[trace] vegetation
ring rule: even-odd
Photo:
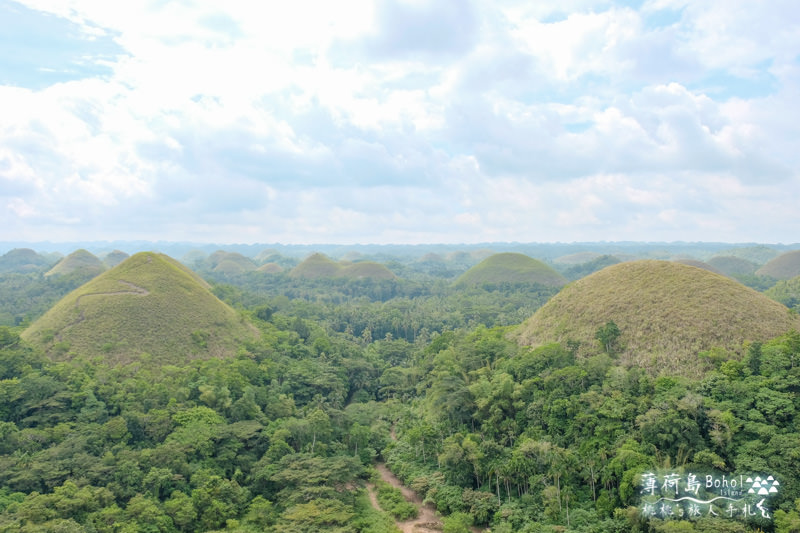
[[[779,281],[772,287],[765,291],[765,295],[795,311],[800,311],[800,275],[788,280],[783,280]]]
[[[609,255],[599,255],[593,259],[584,263],[576,264],[562,269],[562,273],[568,280],[573,281],[584,277],[597,271],[601,270],[605,267],[620,263],[620,259],[615,256]]]
[[[463,533],[476,527],[498,532],[609,533],[795,531],[800,520],[800,416],[800,335],[796,316],[780,304],[721,275],[674,263],[651,261],[613,265],[561,289],[534,283],[488,281],[475,285],[454,285],[452,267],[475,259],[458,255],[438,262],[445,270],[424,270],[411,261],[392,263],[392,271],[410,274],[405,278],[316,278],[255,271],[217,272],[201,257],[210,285],[165,255],[137,254],[72,292],[28,328],[0,326],[0,532],[75,532],[397,533],[395,523],[417,512],[395,487],[374,480],[374,462],[383,462],[441,515],[442,531]],[[640,478],[649,471],[736,473],[767,472],[780,477],[781,492],[768,502],[775,521],[708,516],[690,520],[648,519],[640,509]],[[11,316],[20,316],[24,298],[10,298],[38,286],[52,299],[57,279],[37,272],[0,277],[0,294]],[[525,333],[542,314],[559,312],[562,338],[529,346]],[[230,334],[227,357],[209,357],[215,341]],[[682,354],[664,363],[664,345],[687,350]],[[113,332],[127,341],[94,351]],[[366,486],[374,483],[379,506],[372,506]],[[637,314],[650,328],[633,335]],[[166,353],[152,347],[166,339],[174,343]],[[263,263],[287,264],[270,253]],[[53,339],[39,342],[48,327]],[[248,336],[245,322],[259,330]]]

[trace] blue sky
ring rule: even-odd
[[[0,0],[0,241],[159,240],[231,243],[445,243],[503,241],[537,242],[601,240],[771,242],[800,242],[800,11],[793,0],[762,2],[663,0],[632,2],[566,0],[559,2],[437,0],[367,0],[271,2],[42,0]]]

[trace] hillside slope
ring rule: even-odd
[[[552,342],[576,341],[580,343],[579,353],[594,353],[601,350],[595,337],[599,328],[613,320],[620,330],[618,353],[622,363],[647,367],[654,373],[668,372],[690,374],[699,367],[698,352],[718,347],[741,353],[746,342],[766,340],[794,328],[800,328],[800,320],[784,306],[755,291],[725,277],[705,270],[672,262],[647,260],[614,265],[570,284],[519,327],[516,333],[519,342],[524,345],[540,345]]]
[[[191,358],[234,355],[237,340],[254,336],[250,327],[242,322],[234,310],[213,295],[204,281],[178,262],[164,255],[150,252],[143,252],[133,256],[67,295],[23,333],[23,338],[44,348],[50,355],[60,358],[78,355],[107,357],[111,361],[125,363],[143,353],[150,354],[154,362],[176,364]]]

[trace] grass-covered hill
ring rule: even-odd
[[[210,255],[208,259],[208,265],[213,271],[227,275],[233,275],[256,270],[257,266],[251,259],[237,252],[230,252],[219,250]]]
[[[0,273],[26,273],[40,271],[53,265],[47,258],[28,248],[17,248],[9,251],[0,257]]]
[[[309,279],[337,278],[360,279],[373,279],[377,280],[392,279],[396,277],[385,265],[371,261],[363,261],[345,264],[337,262],[321,253],[314,253],[292,269],[289,273],[291,277]]]
[[[376,262],[370,261],[363,261],[347,265],[344,265],[338,273],[338,277],[343,277],[353,279],[362,279],[366,278],[378,280],[393,279],[396,277],[386,266]]]
[[[78,249],[62,259],[47,272],[44,276],[58,276],[69,275],[79,273],[94,277],[107,269],[100,259],[91,253],[84,249]]]
[[[762,276],[769,276],[773,278],[785,280],[790,279],[796,276],[800,275],[800,250],[796,250],[784,253],[764,264],[761,268],[756,271],[756,274]]]
[[[290,277],[313,279],[322,278],[329,278],[336,277],[339,272],[341,265],[327,256],[321,253],[314,253],[308,257],[290,271]]]
[[[270,262],[264,264],[257,268],[257,271],[270,274],[274,274],[283,272],[284,268],[274,262]]]
[[[181,264],[165,255],[142,251],[70,293],[23,332],[23,338],[41,347],[56,358],[68,358],[73,355],[102,356],[113,362],[128,362],[144,353],[150,354],[155,362],[172,364],[195,358],[233,355],[237,341],[253,337],[252,329],[242,321],[235,311],[212,294],[204,281]]]
[[[718,346],[740,354],[748,341],[763,341],[800,326],[800,319],[784,306],[753,290],[723,276],[701,269],[673,262],[646,260],[613,265],[567,286],[519,327],[516,333],[521,344],[537,346],[552,342],[580,342],[578,351],[583,354],[599,352],[598,330],[612,322],[618,327],[619,335],[612,348],[623,364],[644,366],[656,374],[666,373],[693,374],[702,366],[698,353]]]
[[[708,264],[715,268],[722,273],[729,276],[742,275],[752,275],[759,268],[759,264],[743,258],[729,255],[723,256],[715,256],[708,260]]]
[[[503,283],[537,283],[548,286],[560,287],[568,281],[562,275],[544,263],[523,254],[506,252],[492,255],[468,270],[456,280],[455,285],[460,286],[473,286],[488,283],[492,284]]]
[[[103,262],[107,268],[112,268],[116,266],[122,262],[130,256],[127,253],[119,250],[114,250],[106,255],[103,259]]]

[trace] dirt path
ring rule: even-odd
[[[441,532],[443,526],[441,520],[437,517],[432,505],[428,504],[423,504],[421,497],[407,487],[403,485],[397,477],[382,463],[377,463],[376,468],[380,475],[382,480],[399,489],[407,501],[413,503],[417,506],[419,513],[417,518],[412,519],[405,521],[396,521],[397,527],[404,533],[437,533]],[[380,510],[373,486],[368,485],[368,491],[373,507]]]

